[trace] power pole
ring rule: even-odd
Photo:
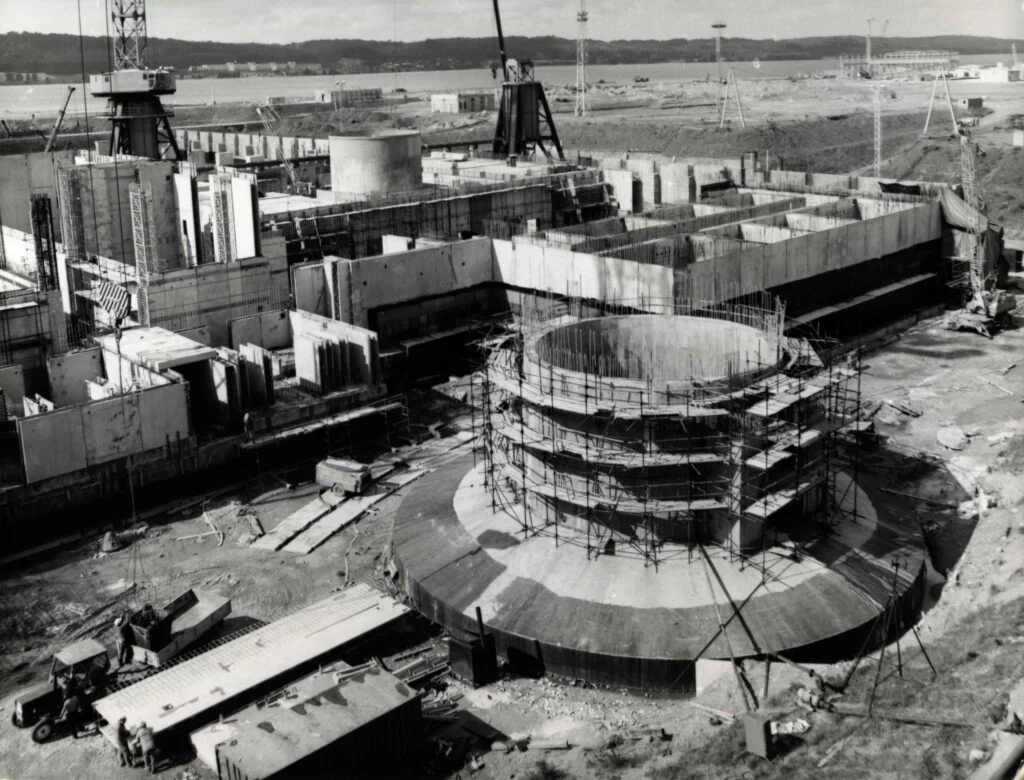
[[[575,115],[580,118],[587,114],[587,91],[588,87],[586,70],[587,64],[588,18],[586,7],[586,0],[580,0],[577,18],[577,58]]]
[[[874,18],[867,18],[867,28],[865,57],[867,70],[868,69],[869,74],[871,71],[872,41],[872,25]]]

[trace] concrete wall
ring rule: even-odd
[[[382,382],[377,334],[372,331],[347,323],[329,319],[305,312],[291,311],[289,316],[296,346],[296,371],[301,380],[299,361],[300,342],[320,338],[342,343],[345,347],[346,359],[345,372],[350,384],[374,386]]]
[[[165,446],[179,437],[186,438],[191,434],[188,416],[187,386],[183,384],[171,384],[118,397],[88,402],[18,420],[17,425],[23,463],[28,484],[126,456]]]
[[[244,344],[251,344],[267,350],[286,348],[291,344],[292,338],[287,310],[282,309],[235,319],[229,322],[229,342],[232,349],[239,349]]]
[[[66,353],[47,360],[51,400],[59,407],[80,403],[88,399],[87,381],[94,380],[104,375],[104,366],[99,346]]]
[[[48,153],[40,152],[0,155],[0,218],[5,225],[31,234],[31,218],[30,199],[32,194],[46,194],[50,196],[54,215],[54,230],[59,241],[61,228],[58,209],[58,201],[56,189],[55,164],[72,164],[75,154],[73,150]]]
[[[369,324],[369,313],[375,309],[417,299],[448,294],[453,291],[495,281],[490,238],[475,238],[464,241],[392,254],[381,258],[337,261],[337,310],[339,319],[366,328]]]
[[[138,293],[147,297],[151,326],[159,326],[175,332],[203,326],[209,329],[211,346],[226,346],[230,344],[229,322],[239,317],[286,308],[289,297],[289,278],[287,261],[282,252],[275,256],[259,257],[228,263],[210,263],[192,268],[150,275],[148,288]],[[264,240],[264,252],[283,250],[283,239]]]

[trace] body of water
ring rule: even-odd
[[[337,82],[343,82],[346,88],[382,88],[386,94],[398,87],[414,93],[491,89],[495,85],[488,67],[467,70],[423,71],[392,73],[348,74],[340,76],[270,77],[226,79],[183,79],[178,81],[177,94],[163,98],[166,105],[189,105],[217,103],[258,103],[269,97],[312,98],[316,90],[334,88]],[[594,65],[587,69],[592,82],[602,79],[610,83],[632,83],[634,77],[640,75],[649,78],[651,83],[700,80],[714,76],[715,63],[650,63],[629,65]],[[66,86],[61,84],[44,85],[0,85],[0,118],[26,118],[34,114],[54,115],[59,109],[66,94]],[[730,63],[741,80],[783,78],[796,75],[838,71],[838,59]],[[538,78],[549,85],[575,85],[575,65],[552,65],[536,67]],[[90,115],[104,110],[106,101],[84,94],[80,83],[68,108],[69,115],[82,115],[87,107]],[[988,64],[1010,60],[1005,55],[961,57],[961,63]]]

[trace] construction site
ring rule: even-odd
[[[315,112],[278,100],[222,108],[221,121],[179,121],[174,71],[151,63],[142,4],[112,0],[111,68],[80,87],[106,106],[94,132],[61,136],[71,89],[41,149],[4,147],[0,159],[0,709],[0,776],[130,778],[145,770],[171,778],[355,777],[528,778],[928,777],[1019,780],[1024,769],[1024,555],[1024,360],[1022,291],[1024,87],[987,84],[984,97],[957,73],[961,57],[949,51],[880,51],[869,21],[864,53],[841,57],[839,78],[814,84],[791,106],[792,83],[750,82],[728,60],[727,22],[709,19],[714,79],[672,86],[598,84],[589,73],[586,0],[571,8],[577,31],[576,84],[546,85],[543,68],[507,49],[498,0],[492,0],[500,78],[496,92],[403,95],[392,113],[364,108],[389,100],[378,88],[325,91]],[[472,115],[438,128],[433,113]]]

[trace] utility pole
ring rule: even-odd
[[[872,35],[872,25],[874,18],[867,18],[867,27],[868,29],[866,39],[866,51],[865,55],[866,65],[868,72],[871,72],[872,41],[871,37]]]
[[[577,57],[575,115],[580,118],[587,114],[587,91],[588,87],[586,70],[587,64],[588,18],[586,7],[586,0],[580,0],[577,18]]]

